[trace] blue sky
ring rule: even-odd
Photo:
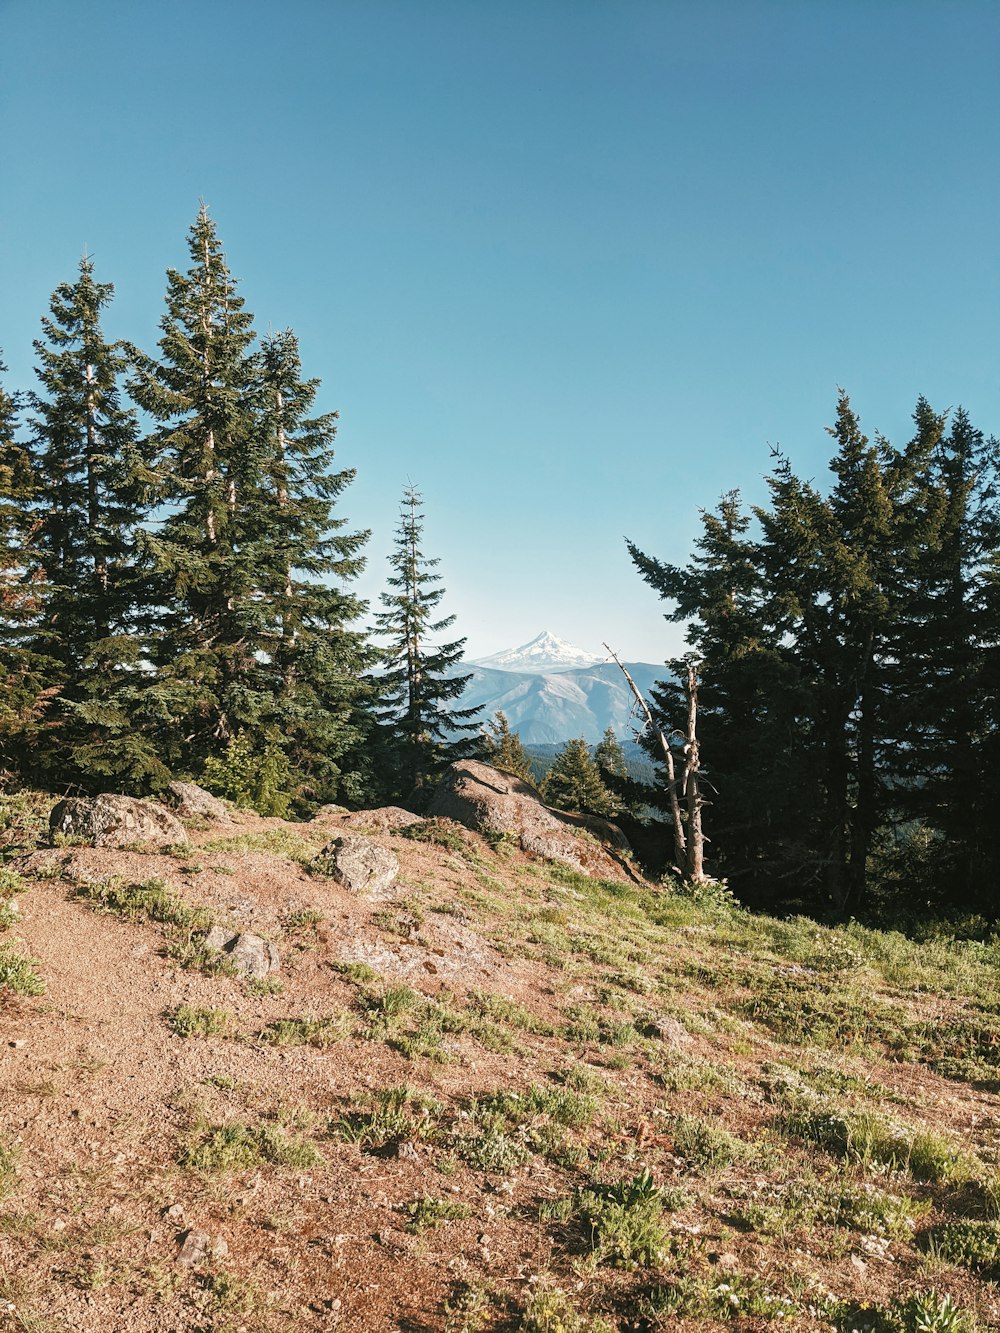
[[[185,233],[205,198],[258,327],[294,327],[308,373],[322,376],[321,408],[341,410],[338,461],[358,470],[340,513],[373,532],[362,592],[378,597],[402,487],[411,481],[425,493],[427,552],[440,556],[447,601],[473,657],[524,641],[544,627],[595,651],[605,638],[627,658],[661,661],[679,642],[628,560],[623,537],[666,560],[686,560],[702,508],[731,487],[763,499],[769,442],[781,442],[798,470],[824,484],[837,384],[847,388],[866,428],[902,442],[919,392],[939,408],[963,403],[981,428],[1000,431],[1000,358],[997,347],[1000,102],[1000,4],[946,0],[685,0],[171,0],[171,4],[0,0],[0,294],[0,338],[14,388],[32,383],[31,342],[54,285],[72,276],[85,244],[117,291],[107,330],[153,348],[168,266],[186,267]]]

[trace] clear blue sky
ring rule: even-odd
[[[938,407],[964,403],[978,426],[1000,431],[1000,270],[1000,3],[969,0],[655,0],[171,0],[167,3],[0,0],[0,339],[15,387],[31,384],[31,342],[54,285],[72,276],[85,244],[117,294],[107,328],[153,348],[168,266],[186,267],[185,234],[204,196],[259,328],[293,326],[309,373],[323,377],[322,407],[342,412],[338,459],[358,473],[340,508],[355,526],[373,528],[363,592],[374,599],[383,584],[400,491],[409,479],[426,495],[428,553],[440,555],[447,600],[473,657],[527,640],[544,626],[594,651],[606,637],[626,658],[661,661],[678,642],[628,560],[623,536],[667,560],[685,561],[703,507],[731,487],[761,499],[770,442],[781,442],[799,471],[824,483],[837,383],[847,388],[866,428],[903,441],[918,392]]]

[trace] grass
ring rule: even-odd
[[[224,1034],[232,1019],[232,1015],[225,1010],[210,1008],[200,1008],[182,1004],[167,1013],[166,1018],[167,1025],[174,1034],[182,1038],[218,1036]]]
[[[330,1123],[329,1131],[332,1136],[368,1149],[380,1148],[406,1141],[417,1141],[431,1137],[436,1130],[444,1110],[441,1103],[403,1084],[369,1096],[362,1106],[349,1109]]]
[[[19,1150],[7,1141],[4,1137],[0,1136],[0,1200],[7,1198],[12,1191],[15,1183],[17,1166],[20,1156]]]
[[[881,1166],[907,1173],[917,1180],[939,1182],[968,1175],[971,1165],[948,1139],[931,1131],[913,1129],[866,1108],[844,1109],[820,1098],[795,1103],[779,1120],[780,1127],[786,1134],[815,1143],[836,1156],[867,1166]]]
[[[675,1153],[682,1158],[690,1169],[700,1172],[714,1172],[745,1160],[751,1155],[751,1148],[719,1124],[688,1114],[665,1115],[658,1117],[663,1132],[669,1136]]]
[[[214,1125],[198,1121],[195,1126],[190,1141],[180,1152],[179,1161],[182,1167],[201,1172],[241,1171],[268,1165],[305,1168],[316,1165],[322,1158],[312,1142],[290,1135],[282,1125],[269,1122],[257,1125],[232,1122]]]
[[[345,1010],[318,1017],[305,1016],[301,1018],[275,1020],[265,1026],[259,1034],[259,1038],[266,1043],[278,1047],[306,1045],[323,1049],[343,1040],[351,1031],[351,1017]]]
[[[937,1259],[967,1268],[985,1280],[992,1282],[1000,1281],[1000,1224],[991,1221],[971,1220],[942,1223],[924,1232],[919,1239],[921,1248]]]
[[[471,1214],[469,1206],[455,1201],[426,1195],[408,1204],[406,1211],[409,1219],[407,1229],[417,1234],[436,1227],[442,1223],[466,1219]]]
[[[129,883],[120,877],[114,876],[102,880],[82,882],[73,889],[73,896],[84,901],[96,910],[106,912],[133,923],[148,920],[185,930],[206,929],[211,923],[210,915],[205,908],[188,906],[163,880],[154,878],[138,883]]]
[[[670,1230],[664,1217],[665,1202],[663,1193],[656,1185],[648,1168],[635,1177],[609,1185],[594,1185],[579,1192],[572,1200],[570,1217],[583,1234],[595,1263],[628,1269],[658,1266],[670,1250]]]
[[[262,832],[239,834],[210,840],[200,845],[199,851],[203,853],[225,853],[260,852],[283,856],[305,866],[312,860],[316,853],[318,843],[309,841],[305,836],[290,829],[270,829]]]
[[[0,997],[5,990],[17,996],[33,997],[43,994],[46,988],[45,983],[36,969],[39,965],[37,960],[22,956],[9,944],[0,941]]]

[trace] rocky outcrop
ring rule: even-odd
[[[188,834],[177,817],[162,805],[118,794],[103,794],[93,797],[63,799],[53,809],[50,816],[50,832],[82,840],[93,846],[118,848],[136,844],[157,847],[189,841]]]
[[[167,797],[176,814],[183,818],[203,818],[216,823],[230,825],[233,821],[231,812],[224,802],[195,783],[176,781],[170,783],[167,789]]]
[[[369,896],[378,896],[385,893],[395,881],[399,873],[399,863],[394,854],[370,839],[359,835],[348,834],[334,839],[323,848],[313,863],[313,868],[329,876],[352,893]]]
[[[524,851],[569,865],[588,875],[614,879],[637,878],[625,862],[597,841],[601,826],[607,831],[605,839],[615,849],[626,851],[628,845],[620,831],[602,821],[551,810],[544,805],[535,790],[522,780],[477,761],[465,760],[451,765],[432,797],[428,811],[431,816],[448,818],[489,836],[507,836],[515,839]]]
[[[360,829],[374,829],[380,832],[389,832],[398,831],[422,822],[425,817],[396,806],[387,806],[368,810],[355,811],[345,817],[342,822],[345,827]]]
[[[272,943],[253,933],[232,931],[220,926],[213,926],[206,934],[204,941],[206,949],[223,954],[238,972],[249,978],[262,979],[280,968],[280,954]]]

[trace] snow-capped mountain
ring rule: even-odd
[[[610,726],[623,741],[631,735],[634,722],[634,699],[620,668],[603,655],[582,650],[546,630],[527,644],[482,658],[457,662],[448,674],[470,676],[468,684],[457,705],[462,708],[482,706],[481,722],[484,726],[497,710],[503,710],[511,727],[526,745],[550,745],[581,737],[589,743],[596,743]],[[656,680],[668,674],[663,666],[631,662],[625,664],[642,692],[648,696]]]
[[[517,648],[505,650],[487,657],[471,661],[470,665],[498,671],[550,674],[587,668],[606,661],[606,657],[576,647],[547,630],[543,631],[529,642]]]

